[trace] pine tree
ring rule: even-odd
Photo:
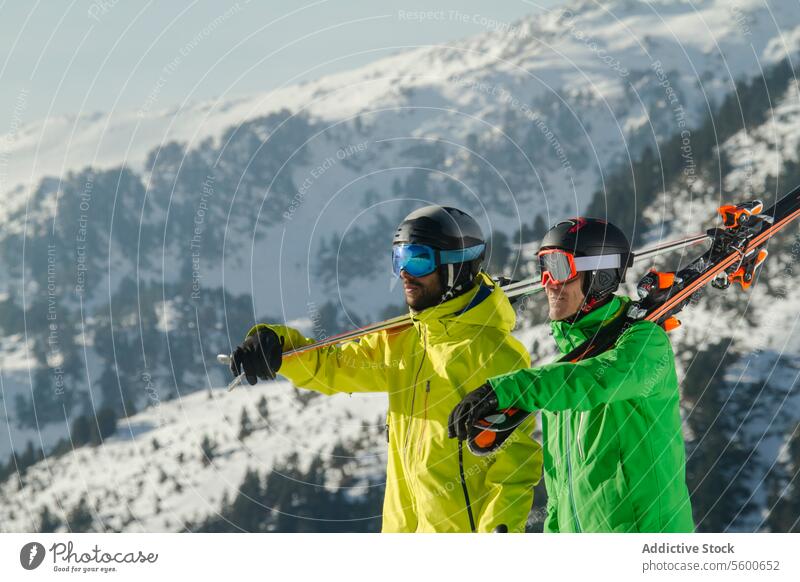
[[[131,398],[126,398],[123,404],[123,410],[125,414],[125,417],[129,418],[135,415],[137,411],[135,403]]]
[[[92,444],[99,445],[107,438],[116,432],[117,416],[112,407],[104,406],[98,411],[92,427],[92,435],[91,440]]]
[[[73,420],[70,434],[73,446],[77,447],[86,444],[90,441],[92,433],[92,428],[88,416],[80,415]]]
[[[13,454],[10,458],[8,463],[0,463],[0,483],[4,482],[14,471],[14,459]]]
[[[242,530],[249,532],[263,531],[261,527],[265,526],[266,509],[262,503],[263,493],[259,476],[257,471],[248,469],[236,497],[230,507],[229,512],[230,521]]]
[[[488,258],[488,271],[494,275],[504,274],[512,253],[509,243],[508,237],[503,231],[493,231],[490,244],[486,254]]]
[[[292,454],[284,462],[276,464],[263,480],[263,484],[256,471],[248,470],[233,503],[228,503],[225,494],[218,513],[197,524],[186,524],[190,531],[215,532],[257,531],[268,532],[377,532],[380,528],[380,511],[383,501],[384,488],[382,482],[367,483],[367,494],[356,498],[347,495],[347,488],[365,483],[353,478],[343,465],[342,482],[337,490],[331,491],[325,486],[326,478],[331,469],[319,455],[313,459],[308,470],[304,471],[300,468],[297,454]],[[344,457],[352,458],[356,452],[337,442],[334,449]]]
[[[23,475],[28,468],[40,460],[44,456],[39,452],[35,452],[31,441],[27,441],[26,447],[22,455],[17,458],[17,468],[19,475]]]
[[[70,532],[75,533],[87,532],[92,531],[92,527],[94,523],[94,519],[90,510],[89,506],[85,497],[81,497],[80,501],[70,512],[67,517],[67,527]]]
[[[217,443],[210,439],[208,435],[204,435],[203,439],[201,443],[201,459],[203,466],[209,465],[213,460],[216,454],[217,447]]]
[[[47,506],[43,506],[40,512],[38,532],[41,533],[54,533],[62,524],[59,518],[52,514]]]
[[[531,241],[522,241],[525,242],[529,242],[538,241],[542,239],[547,230],[547,226],[542,215],[538,214],[534,220],[533,227],[531,233]]]
[[[248,414],[246,407],[243,406],[240,419],[240,427],[238,435],[238,439],[242,441],[252,434],[254,428]]]
[[[787,446],[788,461],[779,465],[770,474],[771,479],[769,484],[768,505],[769,511],[766,521],[769,531],[779,533],[796,533],[800,532],[800,482],[800,424],[796,424],[788,439]],[[777,478],[773,473],[778,473]]]
[[[722,371],[728,368],[736,356],[729,352],[730,339],[710,346],[696,355],[688,369],[682,385],[684,398],[693,406],[686,420],[696,438],[688,444],[687,465],[687,479],[697,531],[702,532],[725,532],[732,526],[734,520],[748,509],[750,493],[746,471],[742,471],[750,451],[737,433],[738,421],[730,408],[729,389],[724,380]]]
[[[260,399],[257,404],[257,411],[262,421],[267,424],[269,420],[269,414],[268,405],[266,397],[262,395]]]

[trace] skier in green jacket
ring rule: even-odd
[[[672,349],[665,330],[648,321],[634,323],[619,338],[613,348],[597,356],[574,363],[556,363],[496,376],[464,398],[449,416],[449,435],[463,440],[478,420],[499,409],[512,407],[542,413],[545,482],[548,498],[545,532],[691,532],[694,527],[685,474],[685,450],[679,410],[679,393]],[[614,295],[632,258],[627,237],[616,227],[598,219],[576,218],[558,224],[545,234],[538,256],[548,301],[552,333],[561,353],[569,352],[617,318],[624,315],[631,299]]]

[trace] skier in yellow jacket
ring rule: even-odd
[[[533,488],[541,476],[542,454],[540,445],[533,440],[534,419],[530,419],[497,454],[486,457],[463,455],[457,442],[447,438],[447,415],[464,396],[482,384],[483,378],[530,367],[529,353],[511,334],[516,315],[504,294],[480,268],[486,246],[479,226],[470,216],[454,208],[431,206],[414,211],[399,225],[393,240],[393,270],[402,279],[413,325],[398,331],[383,331],[340,345],[282,357],[282,352],[314,342],[296,330],[280,325],[260,324],[251,329],[245,342],[234,351],[231,368],[235,375],[245,372],[250,383],[274,377],[278,369],[297,386],[329,394],[340,392],[387,392],[389,396],[388,424],[389,446],[382,532],[460,532],[523,531],[532,504]]]

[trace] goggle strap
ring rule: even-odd
[[[613,255],[605,255],[581,257],[574,257],[575,270],[579,272],[607,269],[620,268],[621,262],[621,257],[618,253]]]
[[[484,251],[485,247],[485,244],[480,244],[475,246],[457,250],[439,250],[439,264],[455,264],[474,260],[480,257]]]

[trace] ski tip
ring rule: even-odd
[[[216,358],[218,363],[222,364],[223,365],[229,366],[231,362],[231,358],[230,355],[226,354],[218,354]]]

